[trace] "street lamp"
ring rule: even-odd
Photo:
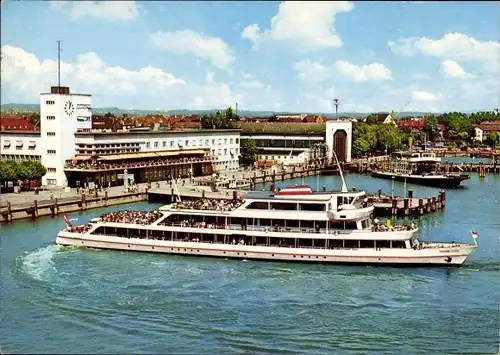
[[[336,118],[338,118],[338,108],[340,104],[340,100],[336,98],[332,100],[333,102],[334,107],[335,105]]]

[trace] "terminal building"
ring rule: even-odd
[[[92,98],[90,94],[79,94],[71,93],[69,87],[56,86],[51,88],[51,92],[40,94],[40,132],[18,130],[14,131],[2,131],[0,142],[2,160],[39,160],[47,169],[47,173],[42,179],[42,185],[50,187],[74,187],[97,183],[102,186],[121,185],[124,177],[139,182],[163,180],[169,177],[184,177],[208,174],[213,172],[237,170],[240,144],[240,130],[162,130],[155,128],[135,128],[116,131],[108,129],[92,130]]]
[[[250,139],[255,140],[258,151],[258,160],[262,165],[282,164],[286,165],[303,164],[318,158],[318,153],[324,154],[329,163],[334,163],[333,152],[335,152],[339,161],[347,163],[351,162],[352,138],[352,121],[346,120],[327,120],[323,132],[299,133],[288,132],[287,127],[285,123],[275,123],[283,129],[278,133],[275,127],[269,132],[241,132],[241,139],[244,140]]]

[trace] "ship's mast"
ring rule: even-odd
[[[342,181],[342,188],[341,192],[346,193],[344,192],[348,192],[348,191],[345,179],[343,175],[343,172],[340,163],[336,154],[335,150],[333,150],[333,154],[335,158],[337,165],[339,169],[340,176]]]

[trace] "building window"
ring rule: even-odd
[[[46,119],[49,120],[55,120],[55,116],[47,116]]]
[[[239,138],[236,138],[235,141],[236,144],[239,144]]]
[[[6,140],[5,142],[4,140],[3,147],[6,148],[10,147],[11,144],[9,140]]]
[[[149,148],[150,148],[150,142],[146,142],[146,147]]]
[[[20,150],[21,148],[22,150],[23,145],[23,141],[19,140],[17,141],[16,142],[16,149]]]
[[[189,140],[185,140],[185,146],[189,146]]]
[[[49,100],[45,102],[47,103],[45,104],[50,105],[54,105],[55,103],[55,101]]]
[[[174,141],[170,141],[170,147],[173,147],[174,145]]]
[[[224,155],[227,155],[227,149],[224,149]]]
[[[47,150],[47,154],[50,155],[55,155],[56,154],[56,150]]]
[[[207,138],[205,141],[205,145],[208,146],[209,145],[209,141]]]
[[[163,141],[163,147],[166,147],[167,146],[167,142],[165,141]]]
[[[55,132],[47,132],[47,136],[55,136]]]
[[[29,141],[29,144],[28,149],[30,150],[34,150],[36,146],[36,141]]]
[[[224,138],[224,143],[226,146],[227,142],[227,138]]]
[[[230,144],[233,144],[233,138],[230,138]]]
[[[49,168],[51,167],[47,168],[47,172],[52,173],[56,173],[57,169],[55,168]]]
[[[221,149],[218,149],[218,155],[221,155]]]
[[[47,184],[50,185],[57,185],[57,180],[55,179],[47,179]]]
[[[158,148],[158,143],[156,140],[154,143],[154,147],[157,148]]]
[[[212,139],[212,145],[215,145],[215,139]]]

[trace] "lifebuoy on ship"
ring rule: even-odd
[[[445,260],[448,264],[449,263],[452,261],[452,258],[448,256]]]

